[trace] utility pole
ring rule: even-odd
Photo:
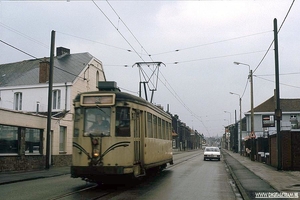
[[[47,127],[46,152],[46,164],[45,168],[48,169],[50,168],[50,163],[49,165],[50,159],[50,148],[51,142],[50,144],[51,126],[51,122],[52,104],[52,97],[53,79],[53,75],[54,57],[55,39],[55,31],[52,30],[51,35],[51,41],[50,58],[49,77],[48,97],[48,104],[47,123]]]
[[[240,114],[239,119],[240,117],[240,139],[239,143],[240,141],[240,146],[239,151],[240,149],[240,155],[242,155],[242,144],[243,146],[242,137],[242,113],[241,115],[242,109],[241,98],[239,95],[239,100]]]
[[[277,170],[282,170],[282,149],[281,140],[280,125],[282,116],[282,112],[280,106],[280,102],[279,83],[279,66],[278,47],[278,38],[277,23],[277,19],[275,18],[273,22],[274,24],[274,43],[275,63],[275,73],[276,97],[276,103],[275,114],[276,120],[277,140],[277,162],[278,160],[277,166]]]
[[[250,134],[251,138],[251,152],[250,157],[251,155],[251,159],[252,161],[256,160],[254,158],[254,143],[255,139],[254,126],[254,112],[253,103],[254,105],[253,100],[253,74],[252,70],[250,70],[250,74],[251,88],[251,136]]]

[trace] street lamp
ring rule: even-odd
[[[239,134],[240,136],[239,139],[240,137],[239,142],[239,147],[240,155],[242,155],[242,117],[241,113],[242,111],[242,107],[241,103],[242,99],[241,99],[240,95],[232,92],[230,92],[230,94],[237,95],[239,98],[239,103],[240,111],[239,115],[240,113],[239,119],[240,117],[240,134]]]
[[[254,161],[254,153],[253,149],[254,145],[253,146],[254,132],[254,118],[253,101],[253,74],[251,68],[250,70],[250,65],[244,63],[238,62],[234,62],[234,64],[239,65],[245,65],[249,67],[249,74],[248,78],[250,79],[251,87],[250,96],[251,94],[251,130],[250,137],[252,138],[251,141],[251,160]]]

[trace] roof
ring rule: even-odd
[[[25,60],[20,62],[4,64],[0,65],[0,87],[14,86],[27,85],[34,85],[39,84],[39,63],[45,59],[48,61],[51,59],[47,58],[39,59]],[[94,57],[87,53],[78,53],[76,54],[66,54],[62,56],[54,57],[53,82],[54,83],[58,83],[73,82],[92,59]]]
[[[282,111],[285,112],[296,112],[294,111],[300,112],[300,99],[280,99],[280,106]],[[261,104],[254,108],[254,112],[273,112],[275,111],[275,107],[276,103],[274,96],[273,96]],[[250,112],[249,110],[248,112]]]

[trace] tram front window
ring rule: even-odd
[[[87,108],[85,111],[85,120],[84,125],[85,123],[85,128],[84,135],[87,136],[93,135],[94,136],[109,136],[110,134],[110,127],[111,109],[109,108],[102,108],[98,107],[96,108]]]

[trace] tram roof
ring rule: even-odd
[[[117,91],[92,91],[90,92],[86,92],[79,94],[75,97],[74,101],[78,101],[80,100],[80,96],[86,94],[115,94],[116,96],[116,101],[127,101],[135,103],[152,108],[153,109],[158,112],[163,113],[167,113],[161,108],[160,108],[154,104],[149,102],[146,100],[142,98],[125,92]]]

